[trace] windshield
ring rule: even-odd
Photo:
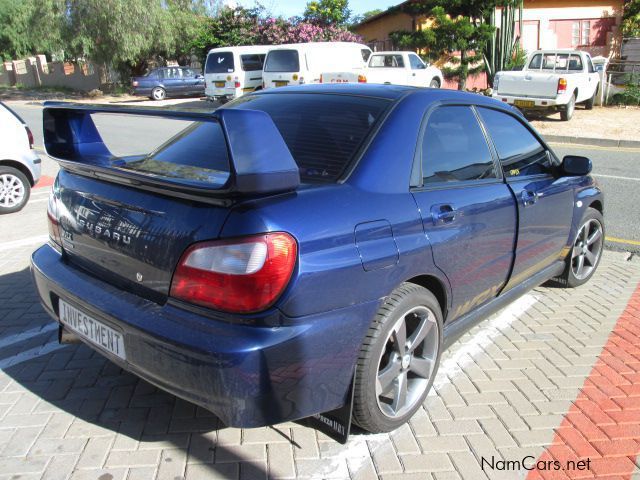
[[[205,73],[211,74],[212,73],[233,73],[235,69],[234,63],[233,52],[211,52],[207,57],[205,68]]]
[[[264,68],[264,71],[269,72],[300,72],[299,55],[297,50],[272,50],[267,56]]]
[[[391,103],[384,99],[359,96],[320,94],[290,94],[285,93],[241,97],[228,107],[263,111],[269,114],[282,136],[299,168],[301,179],[306,182],[318,182],[329,183],[336,182],[348,168],[366,139]]]

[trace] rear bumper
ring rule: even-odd
[[[107,284],[68,264],[60,254],[49,245],[45,245],[32,254],[32,273],[43,306],[54,319],[58,320],[58,304],[60,298],[122,333],[127,357],[126,362],[94,345],[89,345],[117,364],[163,389],[212,411],[229,427],[256,427],[302,418],[339,407],[344,404],[360,346],[370,321],[380,303],[375,301],[308,317],[282,320],[280,327],[266,327],[237,324],[202,316],[169,304],[160,305]]]
[[[569,97],[559,96],[555,98],[534,98],[521,96],[505,95],[494,93],[493,98],[513,106],[524,109],[552,109],[563,108],[569,101]],[[529,106],[515,105],[521,102],[533,102],[533,105]]]

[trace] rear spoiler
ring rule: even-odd
[[[63,102],[44,102],[43,125],[45,149],[48,155],[69,169],[97,177],[134,185],[149,186],[158,191],[167,190],[195,195],[218,196],[234,194],[261,194],[293,191],[300,185],[299,170],[285,142],[269,115],[261,111],[237,109],[222,109],[212,112],[167,111],[154,108],[145,108],[67,103]],[[102,139],[91,117],[92,113],[112,113],[156,117],[190,121],[217,122],[221,125],[227,141],[230,163],[230,177],[223,186],[197,184],[123,169],[112,166],[113,156]]]

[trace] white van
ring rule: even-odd
[[[358,77],[362,75],[368,59],[372,52],[370,48],[365,45],[351,42],[312,42],[296,44],[280,45],[271,49],[266,57],[263,74],[263,89],[292,85],[318,83],[328,83],[358,81]]]
[[[262,84],[262,71],[265,57],[270,47],[266,46],[241,46],[233,47],[216,48],[209,51],[204,68],[205,80],[205,94],[207,99],[225,102],[261,88]]]

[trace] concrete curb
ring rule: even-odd
[[[616,139],[608,139],[585,137],[580,137],[557,135],[543,135],[543,137],[547,142],[564,143],[595,146],[619,148],[640,148],[640,141]]]

